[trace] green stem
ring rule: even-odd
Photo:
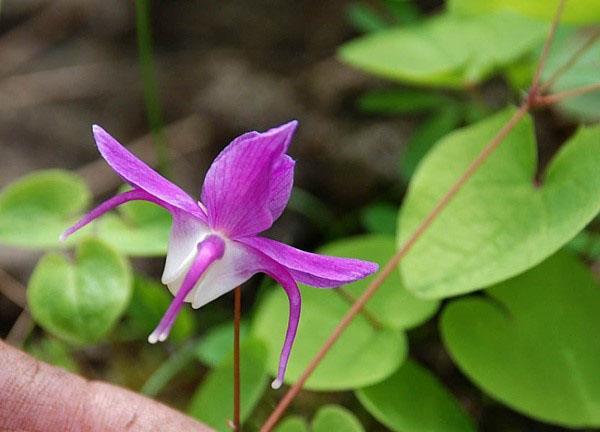
[[[158,165],[158,169],[164,176],[170,177],[170,168],[166,138],[164,131],[161,108],[159,100],[157,79],[152,47],[152,38],[150,24],[150,9],[149,0],[136,0],[136,18],[137,40],[140,66],[142,78],[145,102],[148,120],[152,134]]]

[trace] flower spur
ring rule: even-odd
[[[297,125],[296,120],[262,133],[252,132],[243,134],[228,145],[213,162],[206,175],[201,194],[201,201],[197,201],[142,162],[99,126],[93,126],[93,134],[101,155],[117,174],[133,188],[106,201],[91,211],[61,236],[62,240],[103,214],[128,201],[141,200],[149,201],[167,209],[172,215],[172,225],[164,271],[161,280],[175,296],[157,327],[147,339],[151,343],[165,340],[184,302],[190,302],[193,308],[198,308],[234,289],[257,273],[265,273],[280,284],[288,296],[290,309],[288,325],[273,389],[281,386],[300,318],[301,298],[297,282],[321,288],[332,288],[366,277],[377,270],[376,264],[359,260],[327,256],[306,252],[258,235],[270,227],[282,213],[292,193],[294,162],[286,153]]]

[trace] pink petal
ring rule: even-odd
[[[223,232],[231,238],[235,238],[255,234],[269,228],[285,207],[291,188],[293,173],[293,162],[285,153],[297,125],[295,120],[279,127],[263,133],[251,132],[240,136],[227,146],[215,160],[207,173],[203,187],[202,200],[207,209],[209,228]]]
[[[195,200],[181,189],[163,177],[135,156],[98,125],[94,125],[92,129],[99,150],[102,156],[113,169],[118,174],[132,186],[144,190],[167,204],[185,211],[197,217],[206,222],[206,216]]]
[[[164,341],[167,337],[183,304],[185,299],[195,286],[202,276],[213,263],[223,257],[225,249],[225,242],[219,237],[214,235],[210,235],[197,245],[197,252],[181,286],[177,292],[172,302],[157,327],[148,338],[149,343],[155,343],[159,341]]]
[[[266,274],[278,282],[283,288],[288,296],[289,304],[289,311],[288,326],[286,332],[284,343],[280,356],[277,377],[272,383],[272,387],[276,389],[280,388],[283,383],[291,351],[296,335],[300,319],[301,309],[301,295],[295,280],[286,268],[259,251],[251,247],[254,257],[255,263],[260,271]]]
[[[273,220],[275,220],[279,218],[283,212],[289,200],[292,191],[294,176],[294,171],[295,161],[290,157],[285,155],[277,161],[273,168],[269,193],[269,204],[268,204]]]
[[[169,210],[169,205],[165,206],[165,204],[154,196],[143,190],[138,189],[134,189],[122,193],[115,196],[102,203],[82,217],[77,223],[69,228],[60,236],[60,240],[63,241],[72,234],[109,211],[127,202],[135,200],[143,200],[151,202],[167,208]]]
[[[300,250],[285,244],[263,237],[249,237],[238,240],[258,250],[287,268],[292,276],[299,282],[316,287],[327,288],[335,287],[361,279],[377,271],[379,265],[369,262],[356,259],[344,258],[321,255]]]

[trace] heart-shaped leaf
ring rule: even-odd
[[[492,397],[525,414],[541,420],[570,427],[596,427],[600,426],[600,324],[600,287],[588,270],[571,255],[562,251],[526,273],[486,290],[484,297],[469,297],[452,302],[445,308],[441,321],[441,329],[444,342],[452,357],[465,374]]]
[[[299,416],[293,415],[294,416],[289,416],[284,419],[274,430],[274,432],[310,432],[309,427],[305,419]]]
[[[318,410],[313,420],[310,429],[305,419],[299,416],[290,416],[283,420],[279,426],[275,430],[275,432],[331,432],[335,431],[346,432],[361,432],[365,430],[360,423],[352,413],[343,407],[336,405],[325,405]]]
[[[554,17],[559,6],[559,0],[488,0],[484,1],[478,0],[448,0],[448,8],[450,12],[465,15],[488,13],[499,10],[510,10],[528,16],[550,20]],[[566,1],[564,10],[561,16],[561,22],[567,23],[584,24],[594,24],[600,21],[600,3],[595,0],[574,0],[572,1]]]
[[[167,210],[152,203],[139,201],[135,201],[122,205],[119,209],[118,214],[112,213],[105,216],[96,223],[97,235],[103,240],[125,254],[132,256],[162,256],[166,255],[168,241],[171,224],[171,217]]]
[[[89,238],[82,241],[78,247],[76,260],[73,264],[63,255],[55,253],[48,254],[39,261],[30,279],[28,289],[28,303],[33,318],[47,331],[67,341],[77,344],[91,344],[99,341],[108,333],[126,309],[131,296],[131,277],[128,262],[114,250],[98,240]]]
[[[499,12],[494,14],[464,17],[446,13],[427,20],[418,25],[377,32],[361,37],[342,46],[339,52],[340,57],[349,64],[371,73],[387,78],[403,82],[426,85],[461,87],[471,85],[487,78],[498,68],[513,62],[541,43],[547,31],[547,26],[537,21],[514,14]]]
[[[384,381],[357,391],[356,395],[365,408],[376,418],[392,430],[397,432],[418,431],[441,432],[466,432],[475,430],[472,422],[454,398],[437,380],[429,371],[409,359],[402,366],[398,371]]]
[[[594,218],[600,209],[600,126],[580,129],[561,149],[548,166],[538,182],[536,178],[536,148],[532,120],[527,116],[512,131],[498,148],[468,182],[416,243],[401,265],[401,271],[407,288],[420,296],[428,298],[441,298],[476,290],[511,277],[539,263],[563,246]],[[412,181],[399,218],[399,244],[403,244],[434,206],[515,111],[512,107],[483,121],[450,134],[440,141],[421,163]]]
[[[0,194],[0,242],[7,245],[32,248],[43,248],[56,247],[59,243],[59,235],[75,221],[88,203],[90,198],[89,190],[81,178],[68,172],[59,170],[40,171],[22,178],[4,188]]]
[[[376,296],[381,297],[368,304],[369,316],[375,315],[383,323],[382,327],[368,319],[366,315],[359,315],[346,330],[306,383],[305,388],[315,390],[342,390],[360,387],[378,382],[393,373],[402,362],[406,354],[406,339],[403,333],[393,329],[414,324],[424,319],[435,310],[438,304],[425,302],[412,298],[404,291],[398,278],[390,278]],[[286,382],[291,383],[296,381],[306,366],[350,307],[350,302],[334,289],[327,290],[304,286],[300,286],[302,297],[302,314],[286,375]],[[276,374],[279,356],[287,324],[289,307],[287,297],[281,288],[277,288],[266,294],[261,302],[251,328],[251,334],[266,342],[269,349],[268,369],[272,376]],[[366,236],[333,243],[318,252],[382,261],[388,259],[394,248],[390,237]],[[358,295],[367,282],[361,281],[344,288],[352,295]],[[407,304],[413,301],[417,311],[413,314]],[[386,301],[397,306],[390,308]],[[402,305],[400,298],[408,302]],[[388,322],[396,327],[387,327]]]
[[[360,423],[352,413],[343,407],[335,405],[327,405],[320,408],[312,422],[312,432],[330,432],[334,431],[355,432],[363,432],[364,429]]]
[[[189,408],[188,413],[220,431],[231,431],[227,421],[233,420],[233,356],[229,355],[214,369],[210,372],[194,395]],[[247,419],[260,399],[267,387],[268,377],[265,367],[265,362],[267,355],[265,345],[256,339],[248,339],[240,346],[240,367],[241,393],[240,397],[241,407],[240,413],[242,423]]]

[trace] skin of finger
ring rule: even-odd
[[[59,431],[71,432],[80,431],[173,431],[208,432],[212,429],[162,404],[127,390],[105,383],[94,381],[88,381],[80,377],[34,359],[26,354],[0,341],[0,430],[36,432]]]

